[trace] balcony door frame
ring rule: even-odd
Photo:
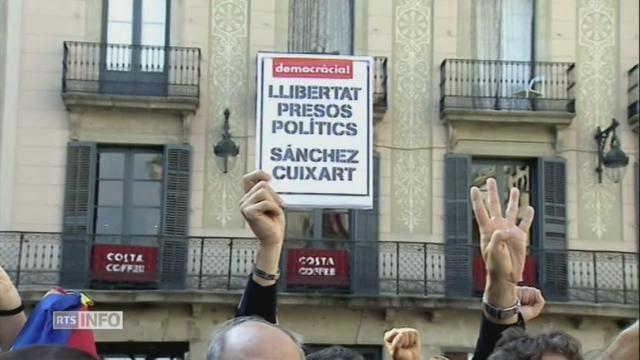
[[[164,61],[161,71],[143,71],[141,66],[143,53],[141,46],[142,30],[142,4],[144,0],[132,0],[132,38],[129,45],[122,44],[131,48],[129,58],[131,68],[127,71],[110,69],[107,65],[107,51],[113,44],[108,44],[109,8],[109,0],[104,0],[102,11],[102,37],[100,53],[100,92],[113,94],[124,95],[166,96],[167,92],[170,30],[171,8],[171,0],[165,0],[166,9],[164,42],[162,54]]]

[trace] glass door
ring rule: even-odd
[[[169,19],[170,0],[106,0],[104,10],[103,38],[102,55],[101,92],[126,95],[165,96],[167,91]]]

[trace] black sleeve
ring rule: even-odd
[[[259,316],[272,323],[276,324],[277,294],[277,283],[271,286],[264,287],[255,282],[250,275],[244,292],[237,309],[236,317],[247,316]]]
[[[524,320],[519,312],[517,323],[506,325],[494,323],[487,319],[483,312],[479,335],[477,340],[476,347],[473,357],[473,360],[486,360],[492,353],[496,345],[500,338],[503,331],[511,327],[517,326],[523,328],[525,328]]]

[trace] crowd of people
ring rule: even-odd
[[[473,358],[477,360],[584,360],[580,342],[564,332],[552,331],[534,335],[526,331],[526,324],[540,315],[546,302],[538,289],[518,286],[522,278],[526,255],[527,236],[534,217],[534,209],[530,206],[518,223],[519,190],[511,189],[507,207],[503,214],[495,179],[488,179],[486,202],[478,188],[473,187],[470,192],[473,209],[479,229],[481,253],[485,263],[487,276],[479,324],[479,333]],[[285,222],[284,203],[269,185],[270,175],[260,170],[245,175],[243,182],[244,194],[240,202],[240,210],[259,242],[253,269],[237,309],[236,317],[219,327],[213,334],[205,360],[248,360],[253,359],[276,360],[365,360],[356,352],[336,345],[306,355],[301,337],[278,324],[277,309],[277,286],[280,258],[284,241]],[[0,347],[5,351],[0,353],[0,359],[66,359],[95,359],[96,355],[75,349],[71,346],[63,347],[40,342],[20,349],[12,348],[28,325],[19,294],[4,270],[0,268]],[[428,335],[411,328],[394,328],[381,335],[381,341],[392,360],[422,360],[422,343],[428,343]],[[621,332],[606,349],[596,355],[597,359],[626,360],[638,359],[640,355],[639,325],[637,320],[633,325]]]

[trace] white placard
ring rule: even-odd
[[[256,152],[257,167],[272,175],[271,185],[289,207],[357,208],[369,210],[373,206],[372,103],[373,61],[372,57],[273,53],[258,53]]]

